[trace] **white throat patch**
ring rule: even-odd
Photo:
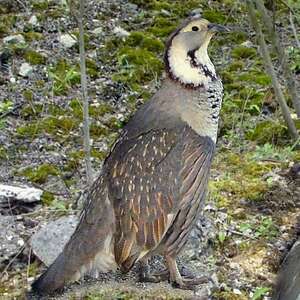
[[[172,76],[179,81],[184,84],[191,85],[197,87],[202,85],[206,87],[212,78],[205,73],[209,72],[213,77],[216,77],[215,69],[208,55],[207,50],[207,45],[203,44],[199,49],[195,50],[193,54],[193,58],[187,54],[187,49],[183,45],[173,40],[173,41],[168,51],[167,56],[168,61],[169,65],[169,70]]]

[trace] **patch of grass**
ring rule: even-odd
[[[232,51],[232,57],[238,59],[252,58],[258,55],[256,50],[253,48],[251,48],[243,46],[236,46]]]

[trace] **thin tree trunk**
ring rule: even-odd
[[[291,117],[290,112],[285,100],[273,67],[270,55],[265,41],[259,21],[256,17],[255,9],[252,0],[246,0],[247,5],[251,23],[256,32],[258,40],[260,45],[262,58],[263,58],[263,62],[268,73],[272,80],[272,84],[275,92],[276,98],[281,108],[284,119],[287,124],[290,135],[295,140],[299,139],[299,135],[295,126],[295,124]]]
[[[271,39],[273,47],[274,47],[276,52],[277,52],[281,67],[286,80],[287,87],[292,100],[293,106],[295,109],[298,118],[300,118],[300,97],[297,92],[297,88],[296,84],[295,77],[289,66],[286,54],[285,53],[284,48],[281,43],[277,33],[272,25],[272,20],[267,11],[262,0],[255,0],[257,7],[261,13],[262,19],[267,30],[270,39]]]
[[[84,19],[84,0],[80,0],[80,6],[78,19],[79,33],[79,41],[80,59],[81,81],[82,94],[83,108],[83,138],[84,144],[85,160],[86,168],[87,182],[90,187],[92,183],[92,168],[91,164],[90,143],[89,117],[89,105],[87,89],[86,61],[85,57],[84,40],[83,17]]]

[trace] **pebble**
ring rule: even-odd
[[[23,77],[30,77],[30,75],[31,75],[33,71],[33,67],[30,64],[26,63],[22,63],[22,64],[19,71],[19,75]]]
[[[23,35],[19,34],[15,35],[11,35],[4,38],[3,39],[3,43],[12,44],[16,44],[20,43],[24,44],[25,43],[25,39],[24,39]]]

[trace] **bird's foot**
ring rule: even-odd
[[[185,277],[181,276],[181,277],[174,278],[173,280],[170,278],[171,283],[173,287],[188,290],[193,290],[199,285],[208,282],[209,280],[206,276],[194,277],[190,277],[192,276]]]
[[[169,271],[166,269],[159,272],[150,273],[148,268],[145,268],[140,272],[139,277],[140,281],[144,282],[148,282],[157,283],[163,281],[165,281],[169,279]]]

